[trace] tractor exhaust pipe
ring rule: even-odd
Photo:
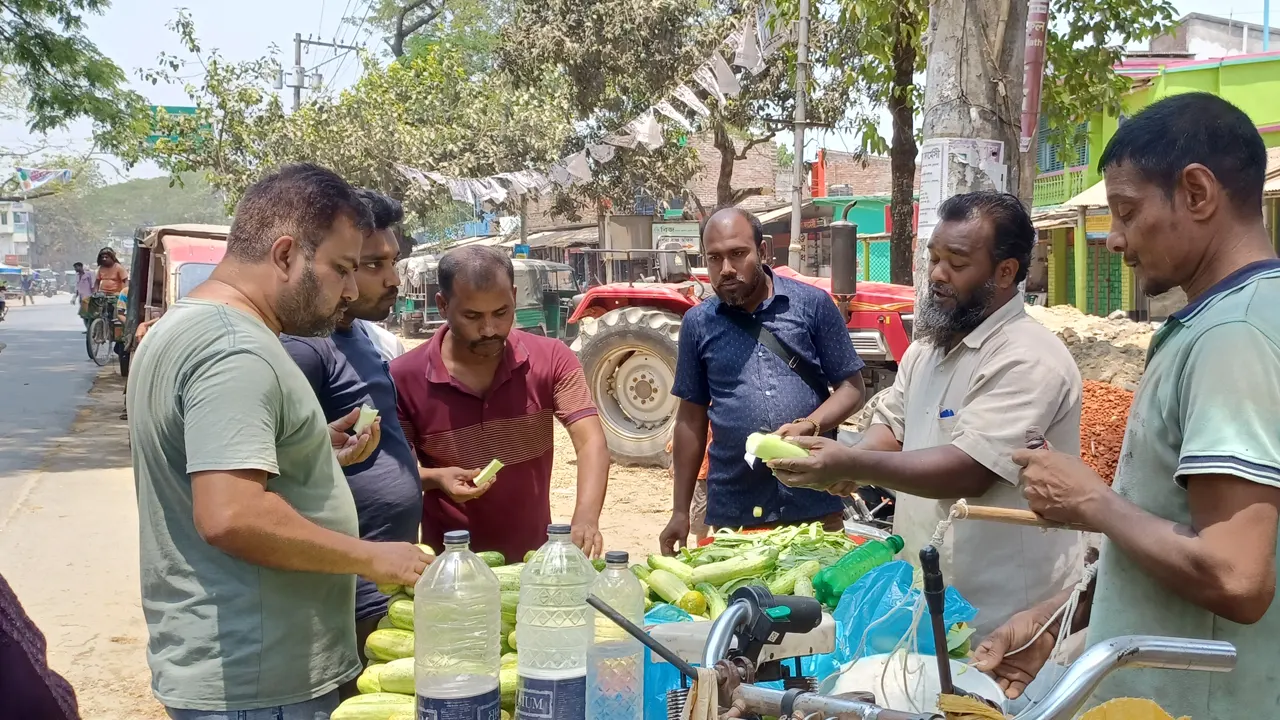
[[[831,283],[832,293],[837,299],[838,304],[857,293],[857,257],[858,253],[857,226],[846,219],[848,211],[857,204],[855,202],[836,212],[836,218],[829,227],[831,236]]]

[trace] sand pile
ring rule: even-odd
[[[1027,306],[1028,314],[1055,333],[1067,346],[1080,369],[1083,379],[1098,381],[1132,389],[1141,377],[1145,363],[1145,354],[1155,329],[1152,324],[1132,321],[1118,313],[1109,318],[1087,315],[1070,306],[1037,307]]]

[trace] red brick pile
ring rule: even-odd
[[[1121,449],[1126,424],[1134,394],[1129,391],[1104,382],[1085,380],[1083,384],[1083,403],[1080,430],[1081,458],[1110,485],[1113,480]]]

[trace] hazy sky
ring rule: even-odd
[[[286,68],[292,65],[293,39],[294,32],[326,41],[338,40],[344,44],[380,43],[382,39],[369,36],[367,24],[357,36],[355,25],[342,23],[344,16],[357,24],[366,16],[370,0],[195,0],[173,5],[155,0],[115,0],[104,15],[88,18],[88,37],[127,72],[135,88],[156,104],[187,105],[188,99],[180,87],[151,86],[138,79],[137,69],[154,66],[157,56],[162,52],[183,56],[174,34],[165,27],[183,6],[189,9],[205,51],[217,48],[226,59],[236,61],[262,57],[275,44]],[[1174,0],[1179,13],[1201,12],[1261,23],[1263,0]],[[309,68],[329,59],[321,68],[327,84],[340,88],[350,84],[359,75],[359,64],[353,52],[333,61],[334,50],[315,48],[304,54],[303,64]],[[808,156],[821,144],[834,149],[854,149],[854,139],[833,133],[820,134],[806,143]],[[20,124],[0,124],[0,146],[13,147],[34,141]],[[52,141],[84,149],[89,126],[80,123],[52,136]],[[145,166],[134,169],[131,176],[153,176],[159,174],[158,168]],[[1272,23],[1280,25],[1280,8],[1278,4]],[[189,74],[199,74],[199,66],[189,69]],[[114,175],[109,166],[103,169]]]

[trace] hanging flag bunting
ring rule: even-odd
[[[686,85],[681,84],[673,92],[674,96],[690,108],[697,114],[703,116],[708,116],[711,114],[709,108],[703,103],[699,99],[693,90]]]
[[[602,143],[600,144],[592,144],[588,146],[589,153],[592,159],[599,163],[607,163],[613,160],[616,154],[616,147],[612,145]]]
[[[637,125],[636,136],[637,140],[647,149],[651,151],[659,149],[664,142],[661,126],[651,109],[635,121]]]
[[[575,179],[574,185],[577,181],[588,182],[594,177],[587,160],[587,151],[583,150],[564,159],[566,171]]]
[[[760,51],[758,43],[759,39],[756,28],[756,20],[754,15],[747,15],[735,51],[733,65],[743,68],[754,75],[763,71],[765,66]]]
[[[562,187],[569,187],[572,183],[572,179],[566,167],[562,163],[558,163],[549,168],[549,174],[552,182],[556,185]]]
[[[693,126],[688,119],[666,100],[662,100],[654,106],[656,110],[676,123],[681,127],[688,131],[693,131]]]
[[[510,185],[509,192],[517,196],[522,195],[528,192],[529,188],[518,178],[516,173],[501,173],[493,177],[497,179],[504,181]]]
[[[470,203],[474,203],[474,197],[470,183],[465,180],[448,178],[443,180],[449,189],[451,197],[456,201]],[[424,173],[429,175],[431,173]]]
[[[491,177],[476,181],[482,186],[482,193],[479,199],[482,201],[490,201],[499,204],[504,203],[508,196],[507,192],[495,178]]]
[[[774,18],[776,11],[775,3],[771,0],[766,0],[757,7],[757,30],[759,42],[759,50],[762,57],[768,57],[781,48],[788,40],[788,29],[783,21]],[[778,27],[770,28],[770,22],[776,23]]]
[[[613,146],[629,149],[635,149],[639,142],[634,133],[634,129],[635,119],[621,129],[604,137],[602,142]]]
[[[439,184],[443,185],[448,184],[448,178],[437,172],[426,171],[423,174],[430,179]]]
[[[69,169],[40,169],[16,167],[15,171],[22,191],[27,192],[53,182],[70,182],[73,172]]]
[[[693,75],[693,80],[707,92],[713,96],[723,105],[726,101],[724,94],[721,90],[718,82],[709,62],[697,68]]]
[[[736,97],[741,91],[741,86],[732,69],[718,52],[712,55],[710,63],[719,89],[725,96]]]

